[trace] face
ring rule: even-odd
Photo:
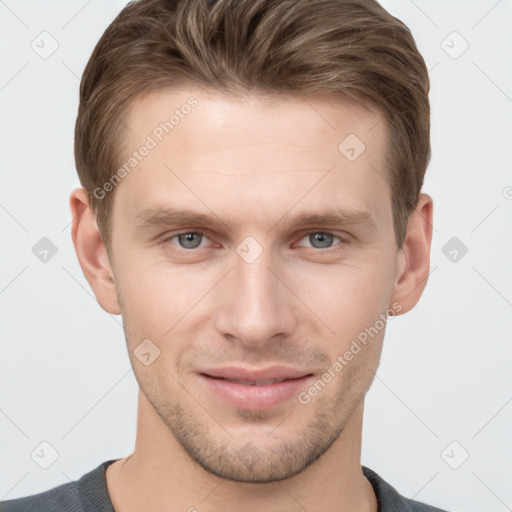
[[[393,286],[397,272],[398,255],[392,221],[391,197],[384,164],[386,133],[382,117],[346,100],[323,97],[283,97],[272,100],[255,95],[241,100],[194,89],[150,94],[134,104],[129,116],[126,161],[137,151],[137,161],[115,186],[113,211],[112,266],[132,365],[141,390],[165,425],[190,457],[208,471],[226,479],[250,482],[269,482],[294,476],[316,460],[335,442],[371,384],[380,356],[386,316],[393,307]]]

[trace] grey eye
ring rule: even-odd
[[[328,233],[318,232],[316,233],[311,233],[309,236],[309,240],[313,247],[318,248],[327,248],[331,246],[333,241],[334,235]],[[315,245],[316,242],[320,245]]]
[[[178,234],[177,237],[181,246],[186,249],[193,249],[198,247],[201,243],[203,235],[202,233],[194,232],[187,232],[189,233]]]

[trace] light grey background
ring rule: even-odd
[[[406,496],[451,510],[473,512],[512,511],[512,345],[512,179],[510,150],[512,130],[512,0],[385,0],[381,4],[410,27],[431,74],[432,156],[424,189],[435,201],[431,276],[422,300],[413,311],[390,322],[378,374],[367,397],[361,462],[373,469]],[[108,315],[99,307],[80,269],[70,237],[69,192],[79,184],[73,162],[73,133],[78,101],[79,78],[96,41],[126,2],[108,0],[35,2],[0,1],[1,64],[0,68],[1,154],[0,220],[1,250],[0,301],[2,327],[0,417],[0,499],[10,499],[38,492],[78,478],[104,460],[126,456],[134,449],[137,388],[126,350],[120,317]],[[59,251],[44,264],[31,251],[42,237],[48,237]],[[454,236],[469,249],[466,254],[448,244]],[[55,52],[43,60],[39,53],[52,50],[52,37],[59,44]],[[46,470],[39,466],[51,463],[54,449],[59,456]]]

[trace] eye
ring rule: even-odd
[[[344,242],[341,238],[331,233],[318,231],[316,232],[312,232],[306,235],[303,239],[307,239],[312,245],[316,249],[328,249],[332,247],[334,238]]]
[[[164,244],[178,245],[178,248],[186,251],[190,251],[202,247],[202,242],[209,239],[203,232],[197,231],[187,231],[169,235],[160,241]],[[314,249],[324,250],[328,250],[339,245],[343,245],[344,241],[338,236],[328,232],[316,231],[305,234],[301,240],[307,239]],[[337,239],[342,243],[334,244],[335,239]],[[175,238],[178,243],[173,243]]]
[[[183,232],[179,233],[169,236],[162,240],[162,243],[171,243],[173,239],[177,239],[179,247],[186,250],[195,249],[201,246],[201,243],[206,236],[202,232],[191,231],[187,232]]]

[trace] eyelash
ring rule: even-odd
[[[306,233],[302,236],[300,240],[305,238],[312,234],[316,234],[331,235],[336,238],[340,240],[339,244],[323,249],[319,249],[312,247],[309,248],[316,251],[314,252],[328,253],[342,249],[338,246],[342,246],[348,243],[346,240],[343,239],[338,235],[327,231],[313,230]],[[172,234],[168,234],[159,242],[163,245],[171,244],[171,241],[181,235],[192,234],[200,235],[204,237],[209,238],[207,234],[201,231],[190,230],[188,231],[183,231]],[[188,249],[182,248],[184,247],[174,246],[176,248],[180,251],[188,253],[196,252],[205,247],[200,247]]]

